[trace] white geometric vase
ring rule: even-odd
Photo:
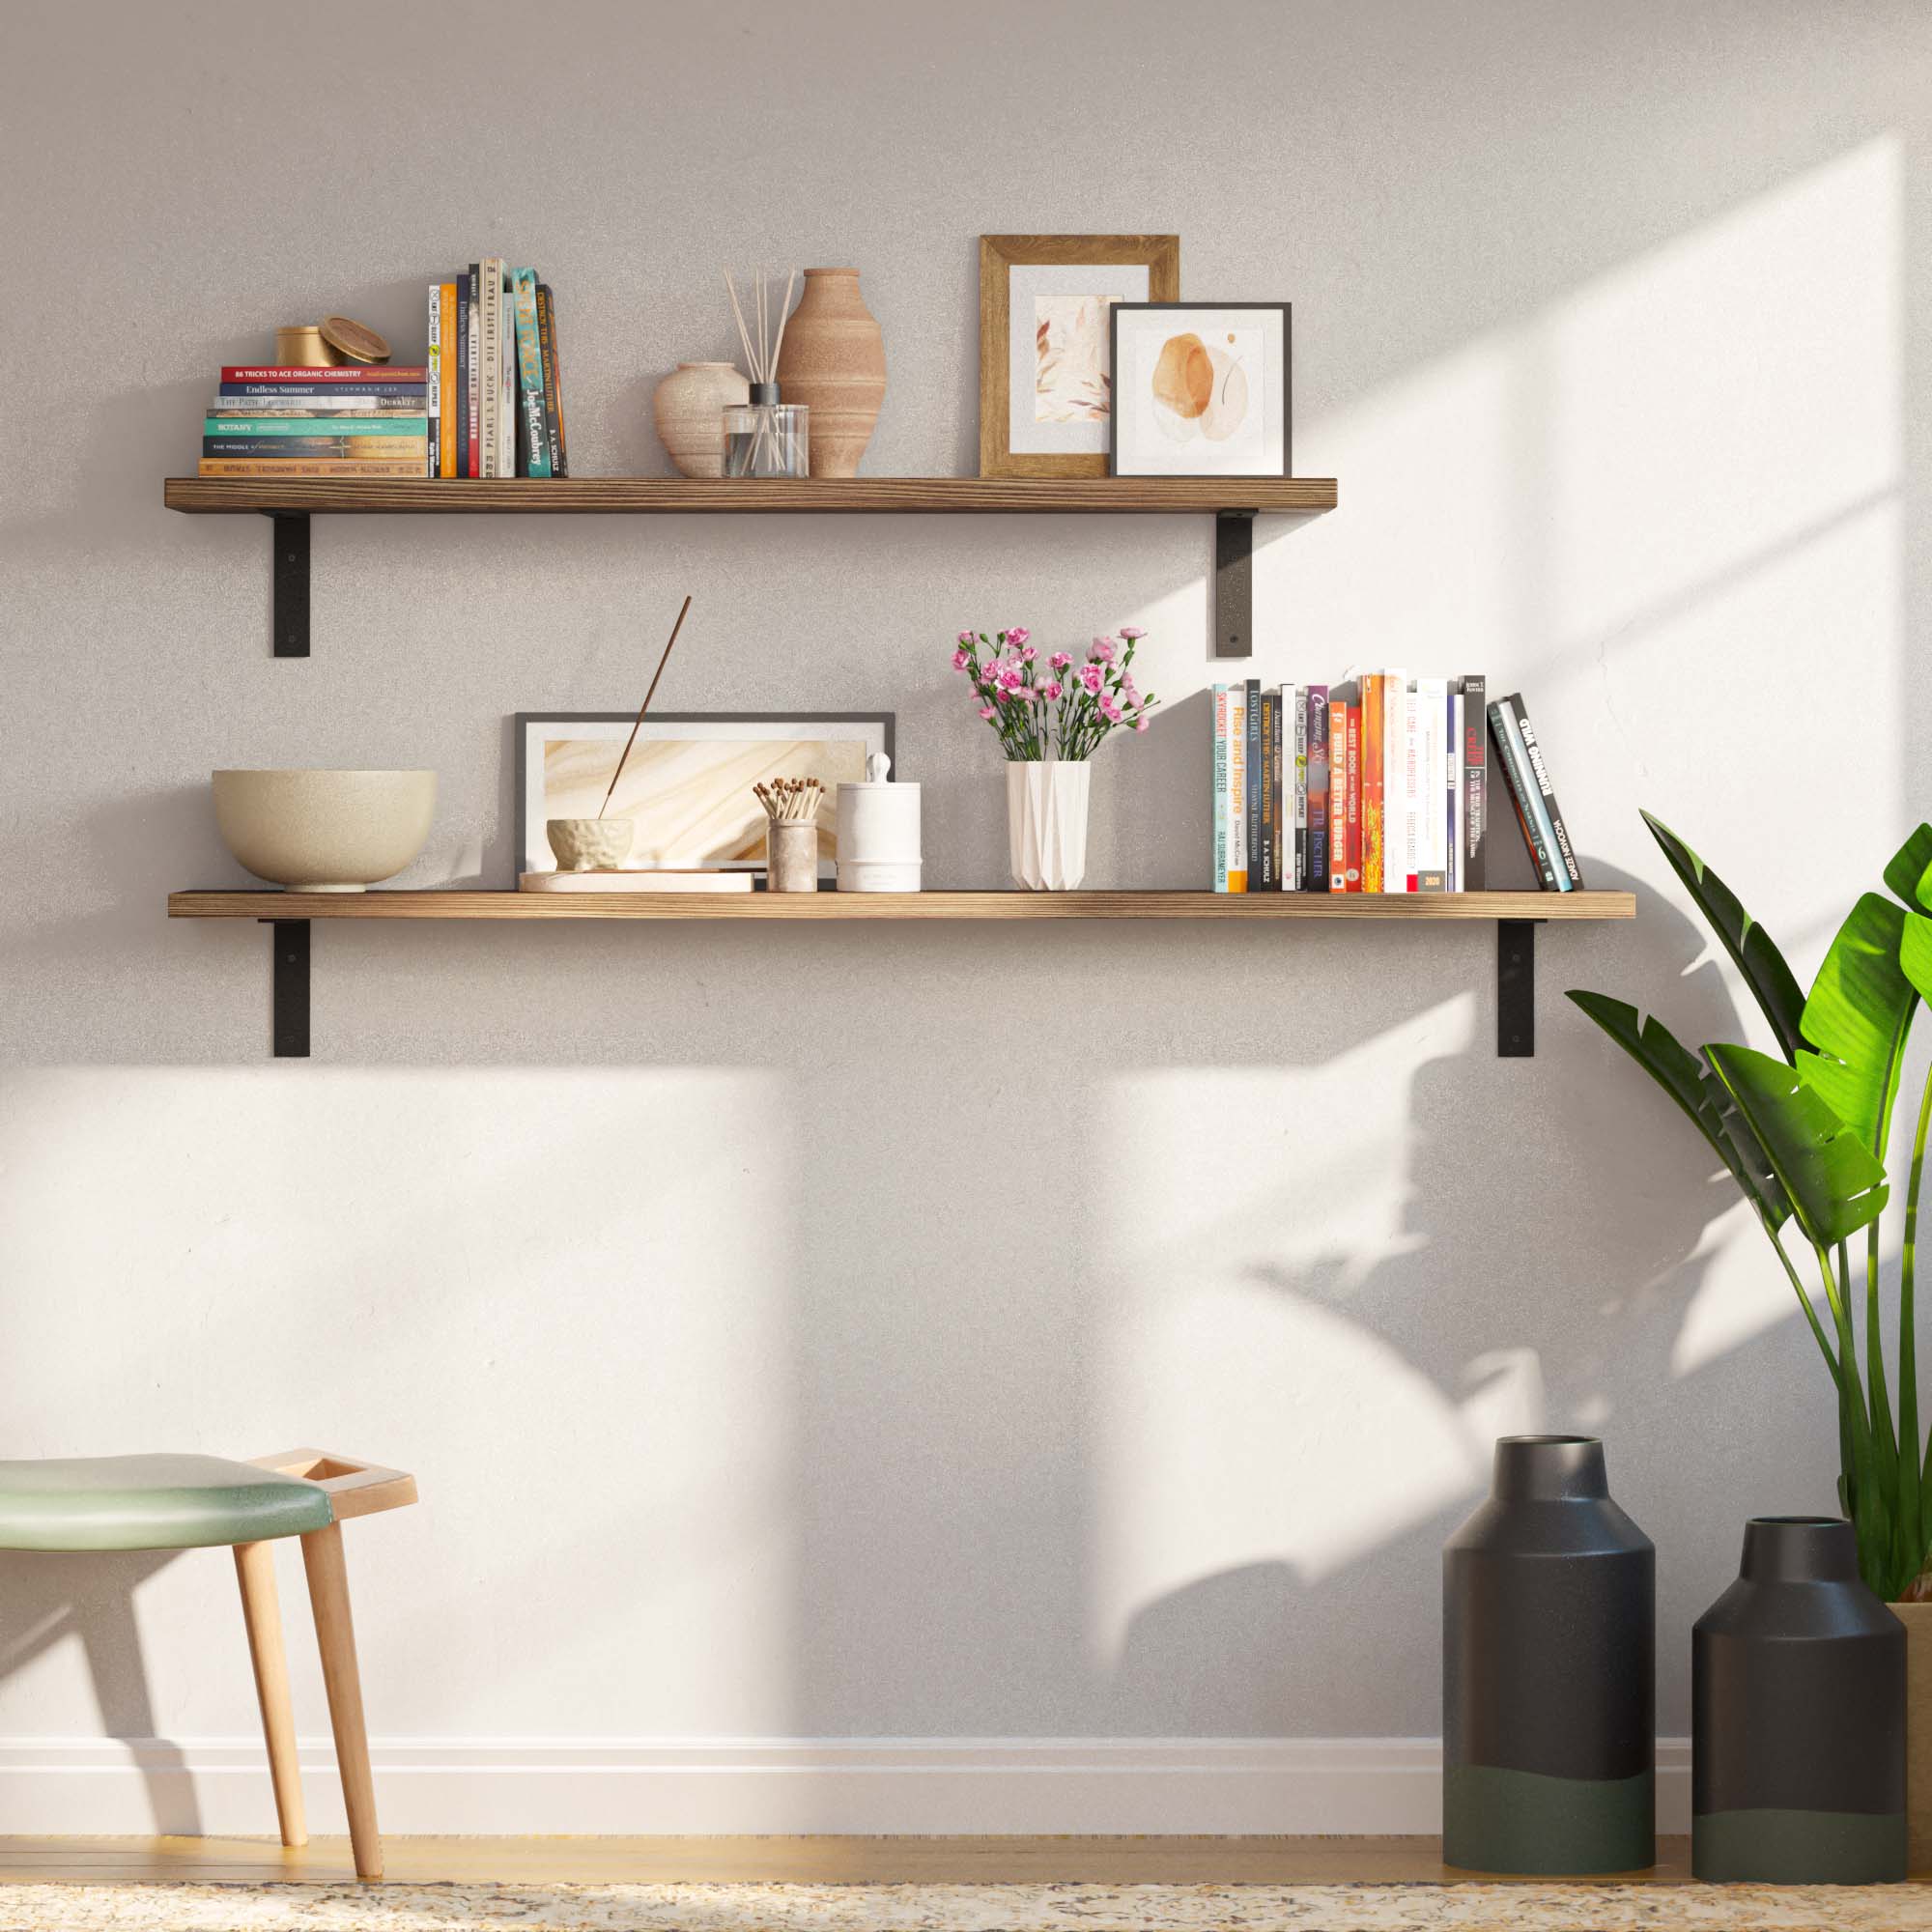
[[[1079,887],[1085,872],[1090,768],[1086,761],[1044,760],[1008,763],[1007,776],[1009,830],[1009,868],[1014,884],[1033,890],[1069,890]]]

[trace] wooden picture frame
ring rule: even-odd
[[[1177,407],[1198,416],[1214,380],[1205,374],[1210,353],[1222,368],[1232,355],[1237,384],[1242,376],[1243,352],[1232,347],[1251,321],[1260,324],[1261,339],[1245,352],[1263,387],[1245,426],[1224,442],[1213,440],[1213,431],[1187,443],[1173,440],[1191,432],[1191,426],[1161,410],[1154,396],[1131,393],[1128,381],[1120,382],[1108,424],[1108,474],[1118,477],[1286,477],[1293,475],[1292,441],[1293,330],[1291,302],[1118,302],[1109,309],[1110,371],[1122,363],[1122,332],[1154,323],[1154,336],[1179,326],[1194,361],[1204,369],[1204,387],[1190,406],[1171,397]],[[1130,377],[1137,366],[1145,378],[1148,368],[1130,350],[1123,357]],[[1167,435],[1145,429],[1154,413],[1166,414]]]
[[[1029,345],[1014,343],[1014,270],[1035,287],[1024,298],[1031,302],[1048,292],[1038,286],[1061,278],[1040,271],[1066,270],[1065,288],[1051,291],[1069,299],[1172,301],[1179,299],[1179,242],[1177,235],[981,235],[980,256],[980,474],[983,477],[1097,477],[1109,474],[1105,413],[1085,412],[1078,421],[1049,422],[1019,440],[1043,446],[1014,448],[1015,368],[1030,367],[1037,328],[1029,328]],[[1103,312],[1097,324],[1103,344],[1112,340]],[[1091,355],[1093,321],[1089,317],[1082,338]],[[1078,447],[1049,448],[1055,440]],[[1134,271],[1124,278],[1106,270]]]

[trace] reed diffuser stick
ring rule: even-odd
[[[687,594],[638,715],[596,817],[602,819],[624,769],[638,734],[692,602],[692,594]]]

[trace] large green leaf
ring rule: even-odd
[[[1932,919],[1920,914],[1909,914],[1905,917],[1900,943],[1899,960],[1902,973],[1922,998],[1932,1003]]]
[[[1802,1032],[1817,1052],[1802,1051],[1795,1062],[1800,1074],[1880,1162],[1884,1163],[1906,1041],[1919,998],[1899,958],[1907,914],[1888,899],[1871,893],[1861,897],[1835,936],[1804,1009]]]
[[[1782,1184],[1807,1237],[1820,1249],[1830,1249],[1879,1216],[1888,1197],[1884,1168],[1852,1129],[1794,1068],[1749,1048],[1716,1042],[1704,1048],[1707,1057]]]
[[[1742,1138],[1732,1130],[1740,1124],[1722,1087],[1655,1015],[1640,1018],[1634,1006],[1597,993],[1573,989],[1566,994],[1662,1087],[1713,1149],[1773,1231],[1782,1226],[1793,1210],[1787,1194],[1746,1124]]]
[[[1885,882],[1900,900],[1915,911],[1932,910],[1932,826],[1921,822],[1886,867],[1884,873]]]
[[[1803,1047],[1802,1017],[1804,1002],[1802,991],[1774,940],[1749,916],[1726,884],[1662,821],[1645,810],[1641,815],[1670,864],[1741,972],[1771,1026],[1788,1064]]]

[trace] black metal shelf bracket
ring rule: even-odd
[[[274,1058],[307,1058],[310,1054],[310,972],[311,922],[305,919],[265,921],[271,932],[272,1053]]]
[[[1534,1057],[1535,1047],[1534,933],[1541,920],[1504,919],[1497,921],[1497,1053],[1499,1057]]]
[[[310,654],[310,516],[305,513],[269,513],[272,528],[272,651],[275,658],[307,658]]]
[[[1252,553],[1255,511],[1224,508],[1216,513],[1215,607],[1214,657],[1219,658],[1245,658],[1252,655],[1253,634]]]

